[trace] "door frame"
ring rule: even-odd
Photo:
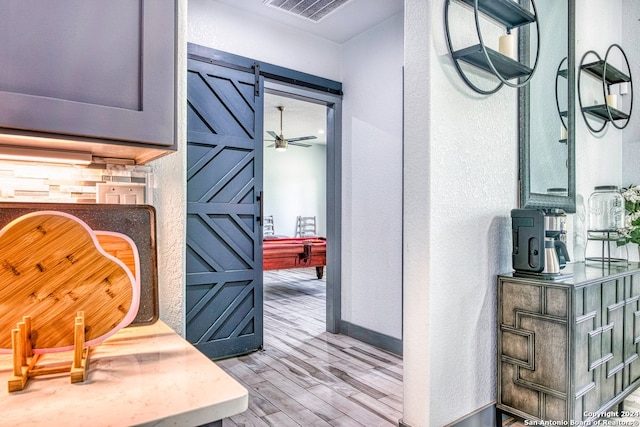
[[[342,202],[342,83],[294,70],[192,43],[187,43],[187,55],[193,59],[245,70],[253,69],[257,79],[264,76],[264,88],[309,101],[327,105],[327,171],[326,175],[327,243],[327,265],[331,267],[326,269],[326,331],[332,333],[340,333],[341,315],[341,286],[342,233],[341,228]]]
[[[308,102],[325,105],[327,109],[327,123],[326,136],[327,140],[326,157],[326,204],[327,252],[326,285],[326,330],[331,333],[340,333],[341,307],[341,230],[342,160],[341,138],[342,122],[342,96],[315,90],[302,86],[265,79],[264,89],[266,93],[293,98]]]

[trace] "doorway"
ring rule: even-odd
[[[326,136],[327,120],[326,105],[265,90],[264,105],[263,200],[264,224],[263,233],[264,261],[263,284],[264,324],[265,342],[272,331],[274,323],[269,310],[279,310],[283,303],[289,308],[317,318],[321,310],[322,331],[326,330],[326,282],[323,271],[331,268],[324,260],[326,229],[326,158],[327,140]],[[277,248],[283,248],[290,245],[296,248],[296,253],[277,261],[267,255]],[[313,248],[308,257],[300,258],[300,253],[304,247]],[[310,297],[314,300],[311,304],[306,300]]]
[[[321,92],[304,87],[268,80],[265,83],[264,120],[264,132],[271,130],[280,133],[280,106],[284,107],[282,114],[282,126],[286,138],[315,136],[315,139],[299,141],[311,146],[290,146],[285,153],[277,153],[269,140],[264,143],[265,215],[269,215],[269,207],[273,205],[276,234],[296,236],[295,218],[299,215],[306,215],[314,210],[318,212],[316,228],[317,234],[327,238],[327,265],[325,269],[326,287],[326,331],[333,333],[339,333],[341,290],[340,254],[341,166],[340,162],[341,120],[341,96]],[[285,183],[286,179],[293,180],[291,171],[275,173],[268,168],[285,168],[288,160],[302,163],[312,170],[306,170],[302,181]],[[285,184],[287,191],[272,190],[273,194],[269,195],[269,186]],[[283,228],[279,228],[278,216],[284,220]],[[291,201],[289,195],[293,195],[293,207]]]

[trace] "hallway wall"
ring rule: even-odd
[[[402,122],[403,76],[403,14],[398,14],[343,44],[342,58],[344,99],[343,106],[343,277],[342,316],[346,321],[397,339],[402,339],[402,147],[403,126]]]
[[[431,0],[405,0],[405,78],[404,257],[404,367],[404,422],[413,427],[443,426],[494,402],[496,393],[496,275],[511,272],[510,210],[517,206],[518,139],[517,134],[517,91],[507,87],[490,96],[480,96],[466,86],[454,69],[446,44],[444,25],[444,2]]]

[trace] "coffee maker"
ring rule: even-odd
[[[533,276],[540,278],[554,280],[564,279],[571,276],[571,274],[562,274],[561,271],[570,260],[566,244],[566,213],[560,209],[513,209],[511,213],[512,225],[512,266],[515,271],[514,275]]]

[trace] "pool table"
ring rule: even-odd
[[[263,240],[263,270],[272,270],[298,268],[312,267],[316,267],[316,275],[318,279],[322,279],[324,268],[326,264],[326,238],[322,237],[305,237],[303,238],[267,238]]]

